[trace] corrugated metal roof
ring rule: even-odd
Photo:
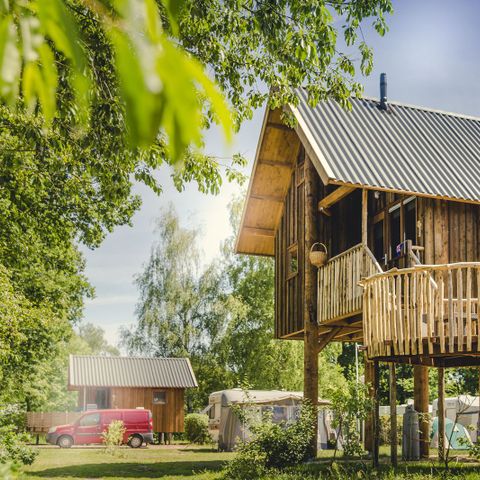
[[[389,107],[386,111],[378,108],[378,101],[373,99],[352,99],[352,111],[347,111],[333,101],[320,102],[314,109],[308,105],[306,91],[299,90],[301,102],[294,112],[302,129],[308,129],[307,137],[316,143],[310,147],[316,152],[324,174],[328,177],[329,181],[416,194],[478,202],[480,198],[480,119],[392,102],[387,103]]]
[[[81,355],[71,355],[69,363],[69,387],[76,387],[84,386],[93,387],[144,387],[177,388],[198,387],[189,359],[185,358],[124,357],[116,357]]]

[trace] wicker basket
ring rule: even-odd
[[[309,259],[312,265],[316,266],[318,268],[326,264],[328,253],[327,248],[323,243],[317,242],[312,245],[312,246],[309,253]],[[315,246],[323,247],[324,251],[318,250],[314,250]]]

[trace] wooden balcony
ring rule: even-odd
[[[322,267],[318,268],[318,323],[323,324],[333,322],[360,314],[363,308],[363,291],[359,283],[361,279],[382,271],[370,250],[361,243],[332,258]]]
[[[364,344],[369,358],[400,361],[440,366],[460,366],[468,359],[469,364],[480,359],[479,327],[478,318],[480,305],[478,292],[480,283],[480,262],[438,265],[417,265],[411,268],[397,269],[372,275],[361,282],[364,288],[363,297],[364,312],[363,321]]]

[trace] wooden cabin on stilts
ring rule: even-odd
[[[395,364],[402,363],[414,365],[414,407],[421,415],[420,453],[424,457],[429,455],[428,380],[430,368],[439,368],[439,432],[444,431],[444,368],[480,365],[480,119],[387,101],[385,77],[380,99],[352,99],[350,111],[329,100],[311,108],[304,90],[298,91],[299,105],[284,107],[297,118],[295,128],[285,126],[281,109],[266,111],[236,246],[237,252],[275,257],[275,334],[278,339],[304,340],[305,397],[315,404],[318,397],[318,354],[330,341],[362,342],[367,357],[365,376],[376,399],[372,422],[366,426],[366,448],[371,451],[374,463],[378,463],[378,408],[379,362],[387,362],[390,367],[390,397],[392,411],[395,415],[396,393]],[[316,267],[311,261],[311,251],[329,252],[326,261]],[[392,462],[396,464],[396,446],[392,451]],[[444,436],[439,434],[441,454]],[[327,255],[312,255],[318,260]]]

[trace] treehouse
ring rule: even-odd
[[[280,339],[301,339],[305,341],[306,390],[316,388],[306,380],[310,373],[315,380],[317,353],[331,341],[362,342],[369,360],[416,364],[416,389],[423,389],[416,398],[417,410],[425,411],[428,393],[426,366],[439,367],[480,365],[479,317],[480,259],[480,119],[386,101],[386,81],[380,99],[351,99],[352,110],[342,109],[336,102],[326,101],[311,109],[304,91],[299,91],[299,106],[287,108],[296,118],[295,129],[283,124],[281,109],[266,112],[261,132],[236,247],[238,253],[272,256],[275,260],[275,336]],[[310,254],[321,249],[328,255]]]

